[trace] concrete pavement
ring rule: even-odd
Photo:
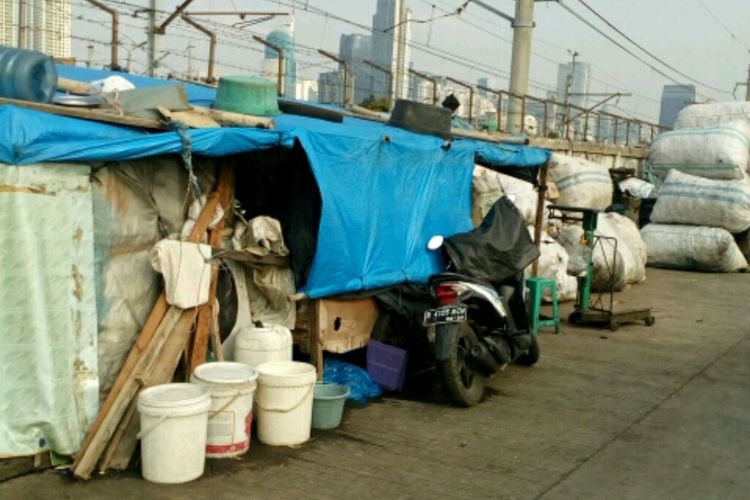
[[[299,449],[274,449],[254,443],[250,455],[240,460],[210,461],[204,478],[186,485],[164,486],[147,483],[135,472],[97,478],[86,483],[76,483],[51,470],[0,483],[0,498],[151,499],[313,499],[384,498],[601,499],[745,499],[750,491],[750,349],[749,276],[687,273],[648,269],[648,281],[616,296],[619,308],[653,305],[657,322],[654,327],[622,326],[618,332],[564,327],[562,335],[542,334],[542,359],[533,369],[513,366],[492,379],[485,401],[473,409],[447,407],[439,397],[387,398],[366,406],[347,409],[343,426],[336,431],[315,433],[312,441]]]

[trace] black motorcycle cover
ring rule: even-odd
[[[445,240],[444,249],[451,261],[455,272],[493,283],[498,284],[519,274],[540,255],[530,236],[524,220],[516,207],[507,197],[503,196],[493,206],[482,222],[480,226],[468,232],[457,234]]]

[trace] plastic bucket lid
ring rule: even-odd
[[[205,386],[187,383],[172,383],[154,386],[141,391],[138,397],[138,410],[142,413],[152,415],[170,414],[187,416],[207,411],[211,401],[209,393]]]
[[[258,376],[258,372],[247,364],[236,362],[213,362],[211,363],[204,363],[196,368],[193,375],[197,380],[208,383],[221,384],[231,384],[235,385],[244,384],[255,382]]]
[[[278,384],[285,386],[293,386],[297,384],[313,384],[317,378],[316,367],[308,363],[289,361],[278,361],[265,363],[257,367],[259,379],[261,385]]]

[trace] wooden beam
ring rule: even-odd
[[[0,98],[0,105],[6,104],[10,104],[29,109],[63,116],[107,123],[125,126],[158,130],[165,130],[166,128],[162,123],[157,120],[127,116],[122,116],[86,108],[62,106],[60,105],[40,103],[7,98]]]
[[[189,373],[193,373],[196,367],[204,363],[208,351],[209,337],[217,286],[219,267],[215,261],[212,266],[210,286],[208,302],[198,307],[197,326],[191,343],[190,352]],[[233,165],[224,165],[220,168],[217,191],[219,203],[224,211],[224,216],[210,232],[209,244],[213,247],[221,246],[225,222],[230,212],[230,207],[233,194],[234,174]]]
[[[73,474],[79,479],[88,479],[117,428],[138,388],[135,378],[137,369],[142,366],[144,356],[152,347],[154,338],[167,321],[169,307],[166,301],[166,294],[162,292],[127,357],[94,423],[88,433],[73,465]],[[188,241],[197,242],[203,238],[214,215],[219,201],[218,189],[210,195],[189,236]]]
[[[174,311],[179,317],[172,329],[164,333],[167,338],[154,362],[144,374],[143,387],[147,387],[171,382],[183,351],[189,339],[196,317],[196,309],[184,310],[172,306],[170,312]],[[109,456],[105,455],[99,467],[103,471],[109,469],[124,470],[128,467],[137,446],[137,434],[140,429],[138,412],[132,412],[121,424],[118,429],[123,429],[119,436],[116,432],[107,449],[115,451]],[[136,404],[136,397],[131,404]]]

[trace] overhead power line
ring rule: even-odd
[[[641,57],[619,42],[589,21],[567,5],[562,0],[558,0],[558,3],[562,8],[605,38],[612,43],[627,53],[631,56],[670,81],[676,84],[683,84],[673,77]],[[706,95],[698,93],[702,98],[709,98]]]
[[[608,26],[643,52],[655,60],[675,73],[694,83],[717,92],[730,94],[725,90],[723,90],[711,85],[702,82],[692,77],[679,70],[651,52],[642,45],[626,34],[610,21],[593,8],[584,0],[578,0],[583,6]]]
[[[737,43],[741,46],[746,49],[750,48],[747,44],[743,43],[722,20],[712,11],[708,7],[702,0],[698,0],[699,3],[708,14],[728,33],[733,41]]]

